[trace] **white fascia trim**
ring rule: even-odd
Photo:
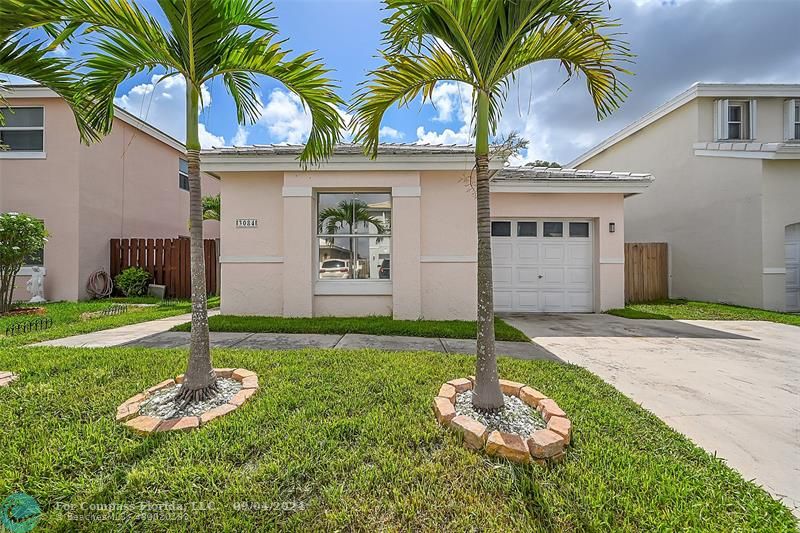
[[[786,268],[778,267],[765,267],[762,272],[763,274],[768,275],[777,274],[781,274],[785,275],[786,273]]]
[[[417,186],[398,186],[396,187],[392,187],[392,197],[421,197],[421,187]]]
[[[19,270],[18,275],[23,276],[32,276],[33,274],[33,267],[29,266],[24,266]],[[40,266],[39,269],[42,273],[43,276],[46,276],[46,268]]]
[[[625,262],[624,258],[600,258],[599,260],[599,264],[625,264]]]
[[[313,191],[312,187],[296,186],[284,186],[282,189],[282,197],[313,197]]]
[[[371,296],[392,295],[392,281],[363,280],[337,280],[335,281],[316,281],[314,289],[314,295],[362,295]]]
[[[218,263],[225,264],[250,264],[273,263],[284,263],[284,258],[280,256],[221,256]]]
[[[789,153],[756,151],[733,150],[694,149],[694,155],[701,157],[722,157],[746,159],[777,160],[777,159],[794,160],[800,159],[800,153]]]
[[[184,154],[186,153],[185,145],[179,141],[125,110],[115,105],[115,109],[114,116],[126,123]],[[23,98],[61,98],[57,93],[45,87],[32,85],[16,86],[11,85],[4,90],[6,99]]]
[[[477,256],[420,256],[420,263],[477,263]]]
[[[0,151],[0,159],[7,159],[11,160],[16,159],[46,159],[46,152],[36,152],[14,151]]]
[[[348,155],[334,156],[317,166],[304,169],[299,161],[294,156],[256,155],[230,155],[202,154],[201,159],[201,169],[207,172],[234,172],[271,171],[294,172],[337,171],[454,171],[471,172],[474,165],[474,156],[459,154],[388,155],[372,160],[359,155]],[[490,170],[498,170],[504,167],[502,161],[490,163]]]
[[[635,133],[698,97],[721,97],[742,98],[775,97],[791,98],[800,95],[800,84],[730,84],[696,83],[685,91],[646,114],[639,119],[588,150],[566,165],[569,168],[575,168],[613,145]]]
[[[527,183],[522,181],[518,183],[501,182],[491,184],[490,191],[494,193],[604,193],[635,194],[643,192],[650,186],[651,182],[621,183],[607,182],[591,183],[567,180],[558,182],[540,183]]]

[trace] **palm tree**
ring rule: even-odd
[[[100,140],[98,134],[86,124],[78,98],[80,93],[76,84],[77,76],[72,69],[72,61],[67,58],[56,57],[48,54],[52,50],[52,46],[45,46],[41,39],[31,39],[26,31],[26,24],[32,21],[25,16],[25,9],[19,10],[12,3],[0,2],[0,73],[24,77],[50,89],[62,97],[72,110],[82,138],[86,141]],[[8,84],[0,78],[0,106],[7,105],[4,97],[8,92]],[[0,113],[0,126],[4,123],[4,115]],[[48,26],[49,31],[54,30]]]
[[[389,27],[384,34],[384,65],[371,72],[370,79],[362,84],[354,99],[355,141],[364,143],[367,155],[376,157],[382,116],[392,104],[407,105],[421,93],[423,101],[430,99],[436,84],[442,81],[454,81],[470,86],[473,96],[473,122],[475,141],[478,251],[478,316],[476,379],[472,404],[479,409],[492,410],[503,406],[494,347],[494,318],[490,221],[489,156],[489,134],[496,131],[509,85],[519,70],[534,63],[547,60],[558,60],[564,68],[568,79],[580,73],[584,76],[599,119],[618,108],[629,88],[617,78],[627,71],[621,66],[631,58],[627,45],[614,34],[604,32],[618,24],[602,15],[606,0],[385,0],[390,13],[384,22]]]
[[[336,207],[329,207],[321,211],[318,216],[318,228],[320,233],[324,232],[333,236],[337,231],[337,229],[344,229],[346,225],[347,233],[355,233],[353,226],[362,223],[374,226],[378,235],[386,233],[387,228],[383,219],[371,214],[368,204],[361,200],[344,200],[338,203]]]
[[[186,81],[186,141],[190,195],[192,318],[190,353],[180,399],[186,403],[210,398],[216,391],[216,378],[210,355],[204,261],[200,168],[199,118],[201,86],[219,77],[234,101],[239,123],[255,122],[260,116],[257,76],[267,76],[280,82],[300,97],[312,117],[312,127],[300,160],[305,165],[318,162],[328,156],[341,135],[342,119],[337,107],[343,104],[322,63],[309,52],[292,58],[277,37],[278,30],[269,17],[272,4],[258,0],[158,0],[165,24],[130,0],[2,0],[19,3],[20,9],[36,14],[39,23],[54,22],[66,26],[59,40],[74,35],[85,35],[95,47],[87,53],[83,64],[88,70],[82,81],[85,98],[85,113],[90,124],[102,133],[110,132],[114,116],[114,96],[120,83],[137,73],[158,68],[166,70],[166,76],[182,76]]]

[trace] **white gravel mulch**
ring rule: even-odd
[[[456,399],[455,410],[458,415],[464,415],[470,417],[486,426],[489,431],[497,430],[508,433],[516,434],[524,438],[530,437],[533,432],[546,427],[546,423],[538,412],[515,396],[503,395],[505,404],[503,408],[494,412],[476,411],[472,405],[472,391],[466,391],[457,395]]]
[[[142,403],[139,414],[165,419],[178,418],[188,416],[199,416],[214,408],[227,403],[242,387],[241,382],[228,378],[217,378],[218,393],[207,401],[192,403],[184,407],[175,400],[181,389],[181,384],[158,391]]]

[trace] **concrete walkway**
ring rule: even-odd
[[[56,339],[30,345],[33,346],[87,347],[92,348],[111,347],[120,345],[155,334],[168,331],[175,326],[191,321],[191,313],[155,320],[74,336]],[[208,310],[208,316],[213,316],[219,314],[219,309]]]
[[[606,315],[541,315],[504,315],[506,321],[527,334],[537,343],[566,361],[586,367],[655,414],[709,452],[718,454],[747,479],[753,479],[800,516],[800,334],[800,327],[768,322],[746,321],[702,321],[632,320]]]
[[[237,332],[210,332],[210,343],[213,348],[229,348],[263,350],[293,350],[309,348],[362,349],[376,349],[390,351],[429,351],[445,353],[476,354],[476,340],[354,334],[334,335],[318,334],[241,333]],[[189,346],[190,333],[170,331],[173,327],[191,320],[190,313],[158,320],[38,343],[31,346],[47,346],[97,348],[118,346],[148,348],[185,348]],[[495,348],[498,354],[523,359],[539,359],[560,362],[560,359],[545,349],[533,343],[498,341]],[[209,316],[219,314],[218,310],[209,311]]]

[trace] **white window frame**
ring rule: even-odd
[[[375,296],[392,295],[392,290],[394,274],[388,280],[380,279],[335,279],[331,280],[319,279],[319,243],[321,238],[330,237],[330,235],[320,234],[317,230],[318,226],[319,198],[320,194],[340,193],[355,195],[359,193],[367,194],[372,193],[388,194],[391,199],[391,213],[390,228],[394,227],[394,197],[392,189],[320,189],[314,191],[313,228],[314,226],[312,259],[314,267],[312,270],[314,278],[314,295],[357,295],[361,296],[368,295]],[[394,241],[391,229],[388,235],[364,234],[348,234],[336,235],[336,237],[348,238],[359,237],[387,237],[390,241],[390,262],[394,257]],[[393,269],[394,265],[389,267]]]
[[[755,99],[741,99],[733,100],[725,99],[715,100],[715,140],[719,141],[742,142],[746,142],[751,141],[757,138],[756,128],[757,120],[757,108]],[[742,107],[742,121],[729,121],[729,108],[734,105]],[[740,129],[742,136],[741,138],[733,139],[729,137],[729,125],[734,123],[741,124]]]
[[[800,135],[796,134],[798,127],[800,127],[800,105],[800,99],[787,99],[784,104],[784,140],[791,141],[800,140]]]
[[[179,158],[179,190],[189,192],[190,188],[188,173],[188,161],[182,158]],[[181,171],[180,161],[187,161],[187,172],[185,173]],[[185,177],[187,185],[187,187],[185,190],[181,185],[181,180]]]
[[[22,106],[9,105],[2,108],[7,109],[42,109],[42,127],[16,127],[0,126],[0,131],[42,131],[42,151],[24,151],[0,150],[0,159],[46,159],[46,143],[47,139],[46,134],[46,106],[30,106],[32,105]]]

